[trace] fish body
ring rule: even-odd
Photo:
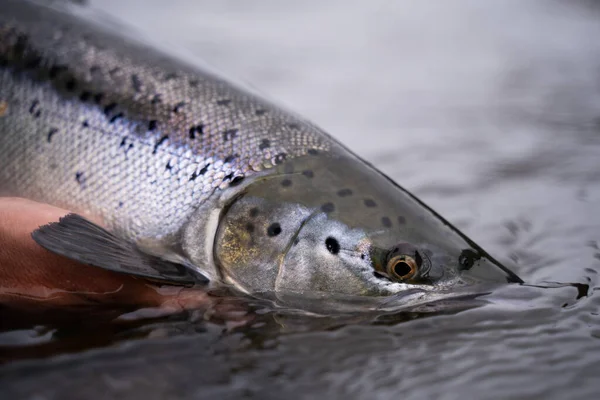
[[[494,280],[520,282],[519,278],[496,261],[424,204],[310,122],[261,99],[197,67],[83,21],[71,15],[23,1],[0,0],[0,194],[21,196],[61,207],[102,221],[103,229],[83,219],[68,219],[33,236],[45,248],[93,265],[173,282],[207,278],[211,281],[229,283],[246,292],[312,291],[355,295],[384,296],[416,288],[428,290],[469,283],[460,271],[478,268]]]

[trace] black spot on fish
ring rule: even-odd
[[[118,203],[118,207],[116,208],[122,208],[124,204],[122,201],[119,201]]]
[[[388,228],[392,226],[392,224],[391,220],[387,217],[386,218],[385,216],[381,218],[381,221],[383,226]]]
[[[297,123],[293,123],[294,122],[290,123],[287,123],[287,125],[290,129],[294,129],[296,130],[300,129],[300,125]]]
[[[221,100],[217,100],[216,103],[217,105],[224,106],[228,106],[231,102],[231,100],[229,99],[223,99]]]
[[[176,79],[178,77],[176,73],[170,73],[166,75],[165,74],[164,81],[168,81]]]
[[[89,124],[87,120],[84,120],[82,123],[82,127],[87,128],[89,127]]]
[[[104,94],[102,93],[98,93],[94,96],[94,100],[97,104],[101,104],[104,97]]]
[[[340,244],[335,238],[329,237],[325,240],[325,244],[327,249],[331,254],[336,255],[339,253],[340,249]]]
[[[151,101],[151,104],[154,105],[158,104],[162,102],[162,99],[160,94],[155,94],[157,95],[154,95]]]
[[[287,156],[287,154],[283,152],[281,153],[276,154],[273,161],[275,165],[278,165],[282,163],[286,160]]]
[[[127,143],[128,139],[128,136],[124,136],[119,146],[121,148],[125,148],[125,152],[124,150],[125,156],[127,156],[128,151],[132,149],[134,146],[134,144],[132,143]]]
[[[190,177],[189,181],[192,182],[190,181],[195,181],[197,177],[201,175],[202,174],[198,174],[195,170]]]
[[[141,92],[142,90],[142,83],[138,75],[136,74],[132,74],[131,77],[131,81],[133,89],[137,92]]]
[[[406,218],[402,216],[398,216],[398,218],[397,219],[399,224],[402,225],[406,224]]]
[[[193,79],[189,81],[190,86],[196,87],[199,86],[200,83],[199,80],[195,79]]]
[[[155,120],[150,120],[148,126],[148,130],[150,131],[154,131],[157,127],[157,121]]]
[[[194,171],[191,176],[189,180],[189,181],[193,181],[199,176],[203,175],[207,172],[210,165],[211,164],[207,164],[198,172]]]
[[[47,142],[50,143],[53,136],[54,135],[58,132],[58,129],[56,128],[51,128],[48,132],[47,138]]]
[[[338,196],[343,197],[351,196],[353,193],[351,189],[346,188],[338,191],[337,194]]]
[[[152,154],[156,154],[158,149],[164,142],[168,140],[168,135],[165,135],[158,140],[154,146]]]
[[[292,181],[289,179],[285,179],[281,182],[281,186],[286,187],[288,187],[292,185]]]
[[[39,105],[39,101],[36,99],[34,100],[33,100],[31,104],[29,109],[29,113],[33,115],[36,111]]]
[[[230,180],[232,179],[233,175],[233,173],[230,173],[226,175],[223,180],[225,181]]]
[[[206,165],[200,170],[199,174],[201,175],[203,175],[207,172],[210,165],[210,163]]]
[[[238,129],[230,129],[228,130],[227,130],[222,133],[223,137],[223,141],[225,142],[236,137],[238,132]]]
[[[88,91],[83,91],[80,95],[80,100],[84,102],[85,102],[89,100],[91,96],[91,93]]]
[[[194,126],[190,127],[189,131],[189,135],[190,139],[195,139],[196,137],[196,133],[200,135],[201,135],[204,133],[203,128],[204,130],[204,125],[202,124],[201,124]]]
[[[180,113],[178,112],[182,109],[185,104],[186,103],[182,101],[182,102],[177,103],[174,107],[172,111],[175,113]]]
[[[365,199],[364,202],[365,206],[371,208],[377,207],[377,205],[375,201],[371,199]]]
[[[117,114],[112,117],[109,122],[112,123],[116,122],[119,118],[120,119],[124,117],[124,114],[120,112],[120,113]]]
[[[169,160],[166,165],[165,168],[165,170],[170,171],[174,168],[173,167],[171,164],[171,160]]]
[[[66,82],[65,86],[67,90],[72,92],[73,91],[76,89],[76,82],[74,79],[70,79]]]
[[[270,140],[266,139],[263,139],[259,145],[259,149],[262,150],[263,150],[270,147]]]
[[[108,116],[117,106],[117,104],[113,102],[113,103],[108,104],[104,109],[104,114]]]
[[[85,183],[86,179],[83,172],[79,171],[77,171],[75,175],[75,178],[78,184],[80,184],[82,187]]]
[[[239,156],[237,153],[235,154],[231,154],[225,157],[226,158],[222,161],[225,163],[229,163]]]
[[[259,212],[258,208],[254,207],[249,210],[249,216],[253,218],[257,217],[259,213]]]
[[[267,110],[263,109],[259,109],[255,110],[255,115],[260,116],[261,116],[267,113]]]
[[[326,203],[321,206],[321,210],[326,213],[329,213],[334,211],[335,209],[335,207],[333,203],[329,202],[327,203]]]
[[[282,230],[279,223],[272,223],[267,229],[267,234],[269,237],[273,237],[278,235],[280,234]]]
[[[254,232],[254,228],[255,229],[253,224],[251,223],[247,223],[245,226],[246,231],[251,233]]]
[[[233,178],[229,184],[229,186],[236,186],[240,184],[244,179],[245,177],[242,175],[238,175]]]
[[[307,152],[310,155],[318,155],[318,150],[314,149],[308,149]]]
[[[313,178],[314,176],[314,174],[312,170],[304,170],[302,173],[305,177],[309,178]]]

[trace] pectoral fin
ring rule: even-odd
[[[144,253],[134,244],[118,237],[99,226],[76,214],[68,214],[57,222],[42,226],[31,234],[33,239],[41,246],[53,252],[83,263],[117,272],[143,277],[150,280],[173,284],[184,285],[207,281],[202,277],[195,275],[193,271],[183,265],[171,262],[156,256]]]

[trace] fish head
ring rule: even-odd
[[[294,159],[246,185],[222,211],[214,243],[214,259],[224,280],[247,292],[316,292],[356,296],[388,296],[416,289],[423,291],[450,290],[458,286],[467,286],[480,282],[521,282],[517,276],[495,261],[480,248],[425,205],[374,168],[351,156],[338,157],[318,154]]]

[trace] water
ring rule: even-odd
[[[562,282],[583,284],[549,289],[507,286],[481,299],[442,307],[380,316],[309,318],[270,312],[259,304],[255,323],[242,327],[203,321],[203,316],[193,313],[115,327],[101,325],[30,334],[32,343],[17,350],[25,360],[0,366],[0,392],[3,398],[55,399],[70,398],[342,398],[555,398],[597,396],[600,367],[600,299],[596,293],[600,263],[600,40],[600,9],[592,1],[480,1],[412,2],[343,0],[290,2],[194,1],[90,1],[102,18],[134,26],[149,38],[208,62],[215,70],[249,84],[268,97],[314,121],[428,203],[529,283]],[[22,344],[23,334],[16,331],[14,340]]]

